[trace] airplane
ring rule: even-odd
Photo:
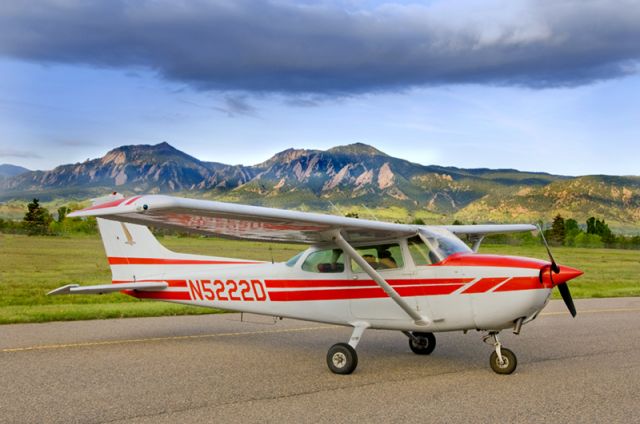
[[[493,346],[490,368],[498,374],[512,374],[517,366],[516,354],[502,346],[498,333],[510,328],[518,335],[523,325],[533,321],[547,304],[554,287],[558,288],[572,316],[576,317],[576,311],[566,282],[583,274],[579,269],[557,265],[542,234],[550,261],[521,257],[492,255],[477,253],[484,237],[491,234],[532,231],[540,228],[527,224],[453,225],[409,225],[322,214],[159,195],[139,195],[127,198],[116,192],[93,201],[92,207],[69,213],[69,217],[96,217],[112,275],[112,284],[89,286],[69,284],[51,291],[50,295],[122,292],[133,297],[353,327],[348,343],[336,343],[328,350],[326,361],[329,369],[335,374],[351,374],[359,364],[356,348],[366,329],[399,330],[407,336],[411,351],[419,355],[430,355],[437,344],[433,333],[476,330],[484,333],[483,340]],[[155,237],[147,226],[176,229],[185,232],[237,239],[308,244],[308,249],[281,263],[177,253],[166,249]],[[460,239],[465,235],[473,244],[471,248]]]

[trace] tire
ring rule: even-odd
[[[333,373],[344,375],[350,374],[356,369],[358,362],[356,350],[346,343],[337,343],[330,348],[327,354],[326,360],[329,368]]]
[[[413,332],[413,336],[419,340],[415,341],[413,338],[409,338],[409,344],[410,348],[415,354],[422,355],[427,355],[431,354],[434,350],[436,346],[436,339],[433,333],[429,333]]]
[[[513,373],[517,366],[517,359],[515,354],[510,350],[502,347],[501,352],[504,362],[500,364],[497,353],[495,351],[491,354],[490,359],[490,365],[493,371],[499,374],[507,375]]]

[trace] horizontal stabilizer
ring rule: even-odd
[[[77,284],[71,284],[60,287],[49,292],[47,295],[74,294],[102,294],[122,291],[123,290],[133,290],[146,291],[161,290],[168,287],[168,283],[164,282],[135,282],[133,283],[125,283],[85,286],[81,286]]]

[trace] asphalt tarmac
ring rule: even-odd
[[[241,322],[239,314],[109,320],[0,326],[0,423],[56,422],[109,423],[242,422],[487,422],[637,422],[640,412],[640,298],[577,300],[578,317],[572,319],[561,302],[553,301],[536,321],[524,327],[519,337],[503,331],[503,344],[518,355],[518,369],[510,376],[496,375],[489,367],[490,346],[481,343],[481,333],[438,333],[436,351],[430,356],[413,355],[405,336],[399,332],[368,330],[358,346],[359,368],[350,376],[333,375],[326,367],[325,352],[334,343],[348,341],[350,329],[287,319],[274,323],[272,318],[243,316],[251,322]]]

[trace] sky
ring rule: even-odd
[[[254,165],[287,148],[323,149],[358,142],[369,144],[391,155],[419,163],[470,168],[511,168],[567,175],[606,174],[640,176],[640,1],[517,1],[513,0],[394,2],[381,1],[111,0],[6,0],[0,3],[0,161],[39,170],[99,157],[119,145],[168,143],[198,159],[233,164]]]

